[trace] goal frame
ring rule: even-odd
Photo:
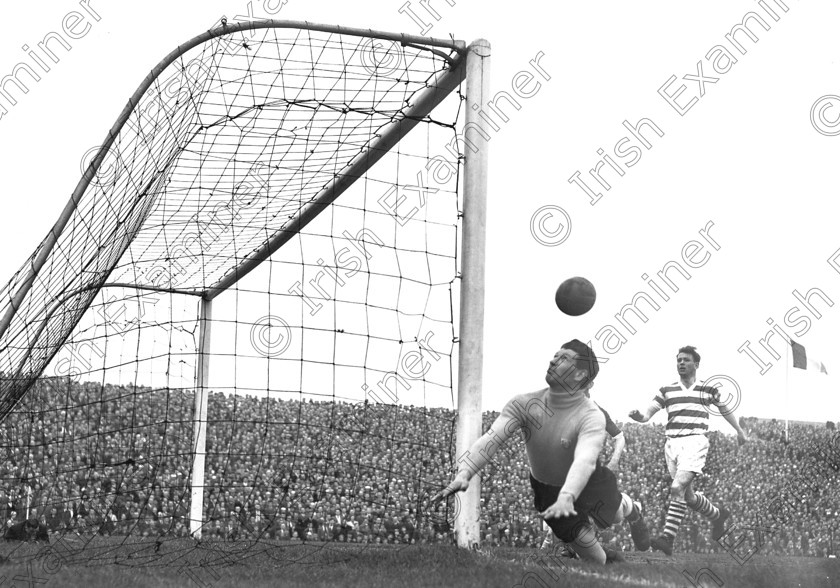
[[[7,311],[0,319],[0,339],[5,335],[80,202],[122,129],[146,92],[170,64],[193,48],[214,38],[239,32],[273,28],[298,29],[397,42],[405,46],[420,45],[457,51],[455,59],[431,49],[449,62],[450,67],[438,75],[397,123],[389,127],[348,170],[323,189],[292,221],[293,230],[281,231],[214,284],[202,291],[106,282],[100,288],[115,286],[196,296],[200,297],[199,344],[195,386],[193,461],[191,475],[190,534],[200,540],[203,521],[204,479],[210,363],[209,347],[211,338],[212,301],[267,259],[336,199],[465,81],[467,110],[463,129],[455,136],[465,141],[468,128],[481,129],[477,111],[489,98],[490,43],[480,38],[468,46],[459,41],[295,21],[261,20],[221,25],[194,37],[173,50],[152,69],[132,95],[84,172],[58,219],[48,234],[11,298]],[[488,139],[484,138],[479,147],[470,146],[464,153],[463,204],[459,340],[456,464],[460,465],[468,454],[468,449],[481,435],[486,210]],[[480,477],[474,476],[468,490],[456,498],[455,527],[457,543],[461,548],[476,548],[479,544]]]

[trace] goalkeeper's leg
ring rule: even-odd
[[[622,493],[622,502],[616,514],[614,525],[624,520],[628,522],[635,548],[640,551],[647,551],[650,547],[650,537],[648,529],[642,513],[642,506],[640,502],[634,501],[627,494]]]
[[[552,549],[555,554],[565,557],[575,559],[578,557],[575,553],[569,546],[569,545],[555,536],[553,531],[549,528],[548,529],[541,546],[542,551]],[[543,525],[546,526],[544,521]]]
[[[592,525],[588,524],[576,526],[577,533],[571,547],[581,560],[595,562],[601,564],[625,561],[620,552],[610,549],[602,547],[598,541],[596,533]]]

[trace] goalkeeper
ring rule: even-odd
[[[602,563],[623,559],[618,553],[599,544],[590,517],[602,530],[627,518],[639,521],[641,516],[629,496],[618,491],[615,475],[597,461],[605,436],[605,418],[601,410],[585,395],[599,371],[597,359],[589,347],[576,339],[564,344],[551,360],[545,376],[548,387],[536,392],[515,396],[506,405],[488,432],[478,439],[459,461],[461,466],[453,481],[434,498],[439,500],[468,488],[470,479],[490,462],[496,451],[518,428],[522,431],[531,472],[530,480],[535,496],[535,508],[557,537],[571,546],[582,559]]]

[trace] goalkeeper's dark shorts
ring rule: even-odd
[[[580,495],[573,504],[577,514],[567,517],[545,519],[545,523],[549,526],[557,537],[567,543],[571,543],[580,530],[588,525],[590,517],[600,529],[606,529],[612,525],[622,500],[614,473],[599,463]],[[534,503],[538,512],[542,512],[555,503],[561,488],[540,482],[531,475],[530,479],[535,495]]]

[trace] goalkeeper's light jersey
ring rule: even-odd
[[[718,390],[711,386],[706,386],[698,382],[687,388],[679,381],[666,386],[662,387],[652,401],[661,408],[666,408],[668,419],[666,427],[666,433],[669,438],[682,437],[691,435],[704,434],[708,431],[709,412],[707,407],[712,404],[718,406],[720,396]]]
[[[581,394],[553,396],[547,388],[537,392],[519,395],[512,398],[504,407],[501,415],[516,420],[521,429],[532,474],[541,483],[562,487],[574,459],[575,449],[579,443],[593,443],[600,449],[605,437],[605,418],[600,408],[592,401]]]

